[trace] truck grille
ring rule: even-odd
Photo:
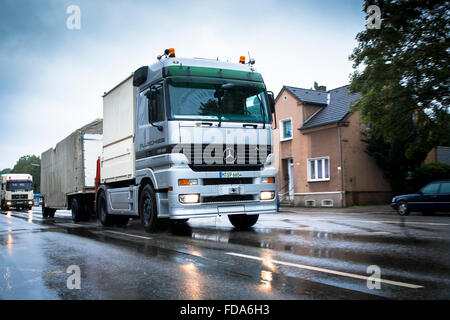
[[[222,195],[220,196],[209,196],[203,197],[203,201],[204,203],[223,202],[242,201],[249,201],[254,200],[254,196],[252,195]]]
[[[18,195],[14,195],[13,193],[12,198],[12,200],[24,200],[28,199],[28,195],[26,194]]]
[[[259,170],[263,165],[267,157],[272,151],[270,145],[229,145],[223,144],[215,145],[203,144],[201,145],[192,144],[188,145],[181,145],[179,152],[185,154],[188,159],[190,168],[195,171],[252,171]],[[217,151],[219,154],[215,155]]]

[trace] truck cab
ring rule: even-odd
[[[139,216],[146,230],[154,230],[158,220],[164,218],[185,221],[190,218],[228,215],[232,224],[238,228],[247,228],[256,223],[259,215],[277,213],[276,192],[276,171],[272,164],[274,159],[272,152],[272,115],[274,111],[274,97],[266,88],[261,74],[254,70],[254,61],[247,63],[241,58],[241,63],[230,63],[216,60],[177,58],[171,49],[163,59],[150,66],[141,67],[129,78],[104,95],[104,143],[101,164],[101,182],[97,199],[97,212],[103,224],[125,217]]]
[[[33,197],[32,176],[28,174],[3,174],[1,177],[1,204],[2,210],[9,210],[9,208],[13,207],[17,209],[26,209],[31,210],[33,205]]]

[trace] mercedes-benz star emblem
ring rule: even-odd
[[[226,148],[224,151],[224,157],[225,161],[227,164],[236,162],[235,161],[235,152],[233,148]]]

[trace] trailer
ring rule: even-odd
[[[83,220],[87,222],[94,212],[96,162],[102,151],[103,129],[103,119],[98,119],[77,130],[61,141],[57,143],[55,147],[43,152],[41,156],[41,180],[42,214],[44,218],[54,217],[56,210],[66,210],[68,209],[72,211],[72,218],[75,222]]]

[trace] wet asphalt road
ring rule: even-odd
[[[262,216],[251,231],[235,231],[226,217],[190,220],[187,224],[172,226],[165,230],[154,234],[145,233],[138,220],[132,220],[126,228],[117,227],[103,228],[97,221],[72,223],[69,211],[57,211],[55,219],[42,219],[40,208],[27,212],[8,211],[0,213],[0,299],[408,299],[450,299],[450,213],[429,217],[416,214],[403,218],[393,213],[324,213],[316,212],[302,213],[282,212],[277,215]],[[81,274],[80,289],[69,289],[67,283],[71,274],[66,271],[72,265],[78,266]],[[377,289],[376,282],[369,281],[376,288],[368,288],[368,279],[377,267],[381,273],[381,288]]]

